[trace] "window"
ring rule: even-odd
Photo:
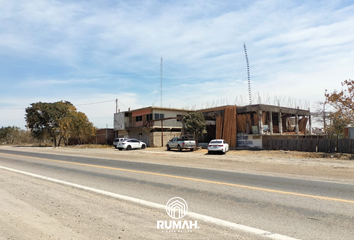
[[[136,122],[142,121],[142,116],[136,116],[135,119]]]
[[[164,118],[164,114],[155,113],[154,118],[155,116],[155,120],[163,119]]]
[[[177,121],[181,121],[182,119],[182,115],[177,115]]]
[[[146,120],[149,121],[153,120],[152,115],[153,114],[147,114],[146,116]]]

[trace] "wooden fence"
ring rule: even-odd
[[[342,153],[354,153],[354,139],[282,139],[268,138],[264,138],[262,142],[262,149],[267,150],[283,150],[296,151],[311,152]]]

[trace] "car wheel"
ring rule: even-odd
[[[194,151],[193,147],[192,149],[191,147],[190,151]]]
[[[177,148],[180,153],[182,150],[182,148],[178,145],[178,146]]]
[[[141,147],[141,149],[146,149],[144,148],[146,147],[144,143]]]
[[[119,151],[122,151],[124,149],[119,149]]]
[[[168,151],[170,151],[172,149],[168,146],[170,145],[168,145],[166,146]]]
[[[127,150],[131,150],[132,149],[130,145],[129,144],[126,148]]]

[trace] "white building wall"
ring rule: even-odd
[[[124,130],[125,128],[125,113],[123,112],[119,112],[121,113],[115,113],[114,116],[114,129],[115,131],[120,130]]]
[[[128,131],[129,133],[129,138],[134,138],[142,141],[146,143],[148,147],[149,145],[150,147],[150,143],[149,132],[146,131],[142,129],[133,129]]]
[[[155,113],[162,114],[164,114],[164,118],[177,117],[177,115],[182,115],[182,116],[188,113],[186,110],[185,112],[179,111],[172,111],[160,109],[153,109],[152,113],[153,115],[154,121],[155,119]],[[183,126],[181,121],[177,121],[177,119],[170,119],[172,120],[167,120],[163,121],[163,126],[166,127],[177,127],[182,128]],[[157,121],[158,122],[154,122],[153,126],[157,127],[161,126],[161,122]]]

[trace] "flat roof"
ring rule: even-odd
[[[310,115],[310,110],[295,108],[284,107],[272,105],[259,104],[255,104],[253,105],[249,105],[241,107],[237,107],[237,112],[238,114],[241,113],[256,112],[260,110],[268,112],[279,112],[287,114],[290,114],[307,115],[305,116]]]
[[[145,107],[131,110],[127,111],[122,111],[125,112],[131,112],[143,110],[148,109],[164,110],[177,111],[193,112],[197,110],[184,109],[172,108],[163,107],[153,106],[148,106],[150,107]]]
[[[131,110],[122,112],[131,112],[143,110],[147,109],[158,110],[174,111],[193,112],[197,111],[207,113],[205,112],[210,112],[223,110],[228,107],[234,107],[236,106],[237,110],[237,114],[247,113],[252,112],[256,112],[260,110],[268,112],[280,112],[286,114],[310,115],[310,111],[308,110],[296,108],[283,107],[279,106],[272,105],[258,104],[255,104],[251,105],[241,106],[231,105],[226,105],[222,106],[203,109],[193,110],[188,109],[172,108],[153,106],[145,107]]]

